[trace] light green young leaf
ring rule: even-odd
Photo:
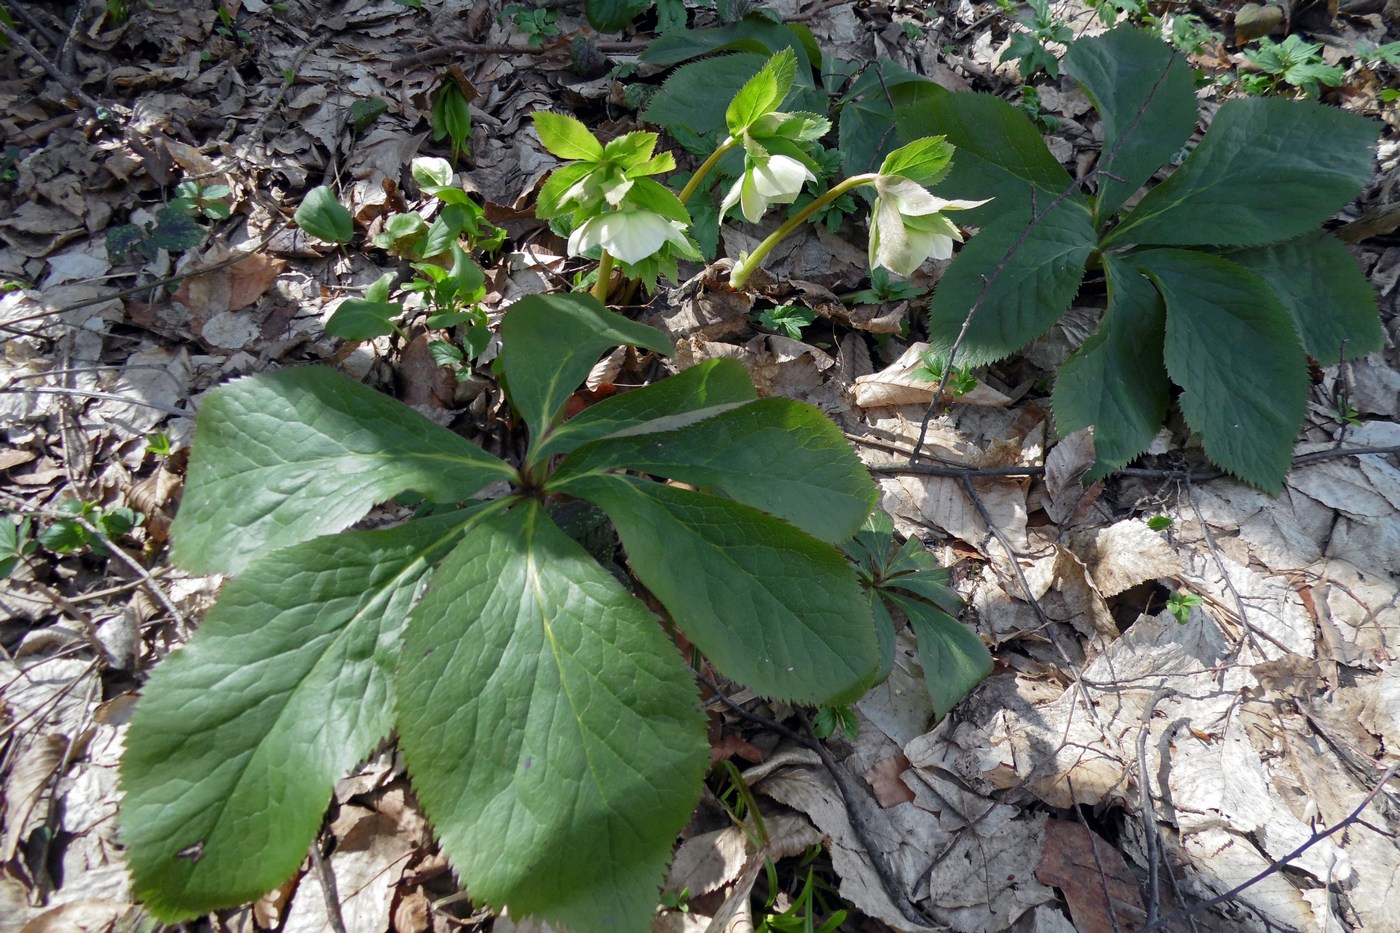
[[[936,719],[941,720],[974,687],[989,675],[993,668],[993,658],[983,642],[973,631],[934,606],[887,590],[884,596],[905,614],[915,635],[918,652],[932,700]]]
[[[197,573],[237,573],[263,550],[281,548],[342,529],[359,520],[374,505],[411,489],[439,503],[465,500],[491,482],[514,479],[516,471],[466,440],[389,398],[325,367],[302,367],[241,379],[212,392],[203,402],[197,423],[185,494],[171,531],[174,560]]]
[[[338,200],[333,190],[325,185],[307,191],[294,215],[294,220],[300,228],[311,235],[327,242],[338,244],[348,243],[353,235],[353,221],[350,213]]]
[[[537,502],[528,502],[485,520],[444,560],[409,625],[398,679],[400,740],[416,792],[475,902],[509,908],[513,916],[529,914],[582,931],[646,929],[675,836],[690,816],[709,757],[696,689],[680,654],[648,611],[549,519]]]
[[[326,336],[351,341],[371,340],[395,332],[392,320],[403,312],[402,306],[396,302],[376,301],[359,298],[347,298],[339,304],[326,322],[325,329]]]
[[[776,110],[782,103],[792,85],[796,72],[796,57],[792,48],[784,48],[774,55],[736,94],[726,110],[725,118],[730,134],[737,137],[744,133],[759,118]]]
[[[1104,121],[1104,137],[1099,172],[1100,183],[1094,211],[1099,225],[1107,219],[1185,144],[1196,126],[1197,108],[1192,70],[1185,57],[1160,40],[1134,26],[1126,24],[1099,36],[1081,39],[1071,45],[1063,61],[1065,71],[1078,81]]]
[[[946,175],[952,160],[954,149],[942,136],[921,138],[888,153],[879,170],[879,174],[891,176],[896,175],[904,177],[926,187],[935,184]]]
[[[533,454],[536,462],[575,450],[583,444],[603,438],[627,437],[668,432],[753,400],[756,396],[747,369],[736,359],[715,359],[704,362],[673,376],[639,389],[614,396],[588,408],[570,420],[550,430]]]
[[[875,503],[876,489],[866,470],[839,429],[818,409],[785,398],[761,399],[672,431],[605,439],[579,449],[555,472],[551,489],[568,492],[576,478],[622,468],[668,477],[691,485],[718,490],[723,495],[786,520],[819,539],[832,543],[844,541],[857,531]]]
[[[1267,491],[1278,491],[1289,466],[1291,453],[1306,408],[1309,380],[1306,359],[1292,320],[1272,288],[1251,271],[1224,259],[1188,250],[1161,249],[1134,255],[1130,260],[1151,279],[1166,300],[1165,360],[1171,379],[1185,390],[1178,401],[1189,425],[1199,433],[1209,459],[1240,478]]]
[[[1062,366],[1053,389],[1053,408],[1057,430],[1062,435],[1093,425],[1097,461],[1087,479],[1098,480],[1144,452],[1161,427],[1170,402],[1170,384],[1162,362],[1165,321],[1163,300],[1150,281],[1124,261],[1106,254],[1104,261],[1108,279],[1109,307],[1099,328]]]
[[[444,159],[433,157],[415,157],[411,162],[411,172],[415,180],[424,188],[439,187],[450,185],[454,174],[451,163]]]
[[[587,162],[578,162],[560,166],[551,173],[542,186],[536,201],[536,216],[541,219],[550,219],[576,211],[585,206],[578,201],[574,190],[578,183],[599,170],[595,164]]]
[[[691,218],[676,195],[664,186],[648,178],[638,178],[627,193],[627,203],[634,208],[653,212],[688,225]]]
[[[1373,122],[1356,114],[1309,102],[1272,99],[1226,101],[1196,150],[1172,176],[1152,190],[1129,212],[1121,225],[1104,237],[1104,246],[1128,244],[1250,246],[1275,243],[1309,233],[1360,192],[1372,174],[1372,152],[1379,128]]]
[[[538,111],[531,114],[537,134],[545,148],[552,154],[562,159],[596,162],[603,158],[603,147],[583,123],[575,118],[563,114],[546,111]]]
[[[584,294],[529,295],[510,307],[502,320],[501,337],[508,350],[501,358],[512,406],[530,428],[536,445],[563,406],[605,351],[623,344],[669,354],[674,349],[670,339],[656,329],[632,321],[603,307],[598,301]],[[533,454],[526,459],[535,463]]]
[[[1079,197],[1063,200],[1038,223],[1028,227],[1016,214],[992,224],[968,241],[950,265],[934,294],[929,309],[930,344],[934,352],[946,356],[970,311],[981,302],[956,357],[959,365],[974,366],[1002,359],[1044,333],[1062,315],[1078,292],[1086,261],[1097,240],[1086,203]]]
[[[1252,271],[1269,284],[1291,314],[1306,351],[1324,365],[1358,358],[1385,346],[1375,291],[1344,244],[1331,235],[1315,234],[1271,246],[1228,253],[1226,258]]]
[[[658,134],[648,131],[633,131],[611,140],[603,148],[603,158],[620,166],[629,171],[643,166],[650,161],[659,139]]]
[[[122,765],[121,837],[128,850],[135,893],[156,916],[171,923],[257,899],[293,876],[318,830],[335,782],[390,732],[394,668],[403,624],[435,560],[448,550],[471,516],[460,513],[412,522],[386,531],[352,532],[269,553],[226,587],[189,645],[157,665],[138,704]]]
[[[766,695],[816,704],[850,702],[860,695],[878,663],[878,648],[868,611],[851,567],[834,549],[790,525],[742,503],[629,477],[608,475],[580,478],[568,484],[571,492],[596,503],[614,521],[636,576],[667,608],[680,628],[724,674]]]

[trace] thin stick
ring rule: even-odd
[[[330,866],[321,856],[319,839],[313,841],[309,849],[310,857],[324,895],[329,921],[334,933],[348,933],[342,913],[336,881]]]

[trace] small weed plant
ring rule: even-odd
[[[929,305],[930,345],[957,365],[977,366],[1005,357],[1047,331],[1076,298],[1087,269],[1101,271],[1107,282],[1107,309],[1097,332],[1061,367],[1051,399],[1057,425],[1065,433],[1093,425],[1098,461],[1090,477],[1102,477],[1142,453],[1160,428],[1178,386],[1177,404],[1211,460],[1234,475],[1267,491],[1280,488],[1309,396],[1308,356],[1327,365],[1381,348],[1383,337],[1373,291],[1343,244],[1318,226],[1360,192],[1370,177],[1377,127],[1365,118],[1310,102],[1267,98],[1227,101],[1192,154],[1167,178],[1126,209],[1141,187],[1180,151],[1195,129],[1197,113],[1190,68],[1168,45],[1129,26],[1072,44],[1063,65],[1101,113],[1105,140],[1093,190],[1085,192],[1056,161],[1024,114],[997,97],[894,87],[896,124],[909,137],[939,132],[958,147],[958,160],[944,186],[953,194],[996,195],[991,205],[968,212],[982,228],[948,267]]]
[[[1243,50],[1244,57],[1253,65],[1253,70],[1243,71],[1240,76],[1241,86],[1247,93],[1260,96],[1269,95],[1297,95],[1310,99],[1317,99],[1323,87],[1337,87],[1345,81],[1345,73],[1342,68],[1326,64],[1321,55],[1322,44],[1306,42],[1295,34],[1290,34],[1279,44],[1264,36],[1257,40],[1257,48]]]

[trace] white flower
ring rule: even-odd
[[[739,202],[744,218],[751,223],[758,223],[770,204],[786,204],[794,202],[806,181],[815,180],[813,173],[797,159],[782,155],[772,155],[750,167],[732,187],[722,202],[720,216],[721,220],[733,205]]]
[[[675,244],[683,256],[693,252],[683,233],[683,226],[658,213],[642,210],[623,210],[609,212],[589,219],[573,231],[569,238],[568,249],[570,255],[582,255],[599,245],[615,258],[626,263],[635,263],[654,255],[668,242]]]
[[[963,239],[957,227],[943,215],[942,211],[968,209],[988,203],[984,201],[945,200],[932,195],[922,185],[902,176],[881,176],[874,181],[877,195],[870,222],[869,259],[871,267],[881,266],[901,276],[910,276],[929,258],[946,259],[951,257],[953,244]]]

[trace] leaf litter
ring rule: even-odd
[[[814,402],[839,422],[880,477],[883,507],[951,567],[972,624],[998,659],[995,674],[935,725],[912,640],[901,632],[892,679],[860,701],[856,737],[830,741],[831,759],[710,702],[769,823],[766,849],[701,809],[682,843],[665,892],[695,894],[695,910],[659,913],[657,929],[752,928],[749,897],[764,862],[825,842],[841,894],[858,911],[896,930],[1034,931],[1165,929],[1391,930],[1400,896],[1400,797],[1383,781],[1400,763],[1400,470],[1400,371],[1394,207],[1397,147],[1383,142],[1377,181],[1348,218],[1369,235],[1356,249],[1380,294],[1390,349],[1322,375],[1296,465],[1278,498],[1190,471],[1163,447],[1139,469],[1085,489],[1078,480],[1093,454],[1087,433],[1057,439],[1048,413],[1027,393],[1045,372],[1013,361],[978,373],[976,389],[936,405],[917,466],[907,466],[934,398],[917,373],[922,348],[898,336],[899,308],[847,308],[835,297],[863,276],[864,246],[820,230],[796,241],[749,294],[726,294],[710,271],[662,297],[645,319],[678,338],[680,367],[724,355],[744,361],[763,391]],[[139,510],[147,520],[110,546],[123,555],[26,554],[0,590],[3,811],[0,930],[115,929],[135,918],[113,816],[125,720],[145,670],[181,642],[220,584],[173,569],[163,559],[164,527],[177,499],[182,458],[155,452],[154,434],[186,449],[201,395],[234,374],[323,360],[424,403],[442,420],[493,421],[502,403],[494,388],[443,394],[440,370],[392,340],[339,348],[321,330],[334,302],[383,273],[371,256],[319,249],[284,221],[304,189],[339,177],[362,225],[386,215],[402,168],[425,148],[440,45],[471,47],[473,137],[461,176],[522,249],[489,275],[493,320],[506,300],[563,284],[562,245],[524,211],[552,161],[523,126],[532,109],[599,108],[615,90],[610,80],[579,81],[558,48],[517,52],[518,36],[484,4],[358,0],[332,8],[242,0],[224,30],[213,6],[136,8],[123,21],[88,3],[71,24],[24,4],[40,31],[70,36],[66,81],[116,105],[121,131],[102,131],[60,103],[72,90],[11,51],[0,123],[19,155],[0,221],[0,274],[21,286],[0,294],[6,349],[0,364],[0,502],[6,519],[52,525],[65,499]],[[322,861],[254,905],[212,919],[217,929],[323,929],[423,931],[486,921],[464,907],[393,752],[386,749],[338,787]],[[783,15],[805,16],[826,51],[851,58],[883,54],[948,86],[1003,86],[1010,31],[989,5],[961,4],[940,25],[900,8],[784,4]],[[115,255],[107,232],[121,221],[159,235],[160,207],[179,180],[228,186],[232,220],[207,225],[194,249]],[[1041,104],[1062,122],[1051,149],[1073,169],[1095,139],[1080,94],[1044,85]],[[756,329],[753,302],[802,304],[820,317],[800,341]],[[1350,40],[1385,38],[1380,14],[1334,19]],[[1024,358],[1064,358],[1053,341],[1081,342],[1069,320]],[[630,357],[599,371],[598,386],[643,377]],[[1090,8],[1052,8],[1079,31],[1099,28]],[[786,713],[740,691],[728,700],[781,720]],[[1167,609],[1173,593],[1198,597],[1183,623]],[[382,103],[382,115],[359,127],[354,104]],[[557,21],[566,36],[584,23],[567,7]],[[1359,72],[1355,106],[1378,101]],[[1380,448],[1391,453],[1335,457],[1338,448]],[[1173,914],[1231,895],[1188,919]],[[1340,398],[1364,421],[1338,419]]]

